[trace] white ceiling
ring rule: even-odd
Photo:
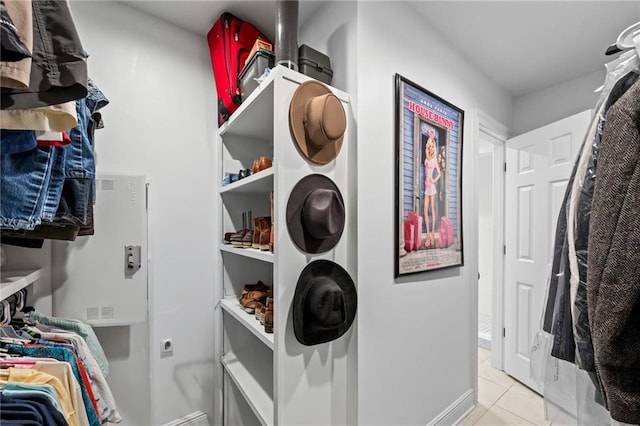
[[[474,65],[482,71],[497,84],[517,96],[545,88],[564,81],[603,69],[603,65],[612,59],[603,54],[608,46],[614,42],[621,31],[640,20],[640,2],[634,1],[619,2],[613,1],[489,1],[420,2],[411,2],[411,7],[430,21],[431,25]]]
[[[621,30],[640,20],[640,2],[634,1],[407,1],[414,10],[474,66],[515,97],[538,90],[603,69],[603,65],[612,58],[604,55],[606,48],[614,42]],[[228,11],[254,24],[271,39],[275,40],[275,0],[212,0],[204,1],[182,0],[130,0],[123,3],[198,34],[206,34],[221,13]],[[314,0],[300,0],[299,24],[303,25],[324,2]]]

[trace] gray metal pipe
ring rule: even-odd
[[[276,26],[275,57],[276,65],[282,65],[294,70],[298,70],[298,16],[299,0],[276,0]]]

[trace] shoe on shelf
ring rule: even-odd
[[[265,284],[258,280],[258,283],[245,285],[239,299],[239,302],[246,312],[250,314],[255,314],[256,306],[257,302],[263,299],[266,299],[268,292],[269,288]]]
[[[260,301],[256,301],[255,310],[254,314],[257,321],[259,321],[261,320],[262,310],[264,306],[264,304]]]
[[[254,237],[254,231],[249,229],[244,235],[242,239],[242,248],[251,248],[253,243]]]
[[[262,326],[264,326],[265,322],[265,318],[267,309],[266,305],[262,304],[260,309],[259,320],[259,321]]]
[[[273,298],[273,293],[272,288],[268,287],[267,286],[267,290],[265,294],[259,301],[256,305],[255,318],[264,326],[265,317],[264,316],[267,308],[267,304],[271,302],[268,301]]]
[[[223,244],[227,244],[227,245],[231,244],[231,237],[236,233],[234,232],[228,232],[224,234]]]
[[[252,220],[251,211],[248,211],[247,222],[247,228],[248,226],[247,232],[243,235],[242,242],[242,248],[251,248],[252,246],[254,233],[252,229]]]
[[[258,159],[254,160],[252,167],[252,170],[253,174],[257,173],[266,169],[272,167],[272,160],[267,157],[263,156]]]
[[[266,311],[264,315],[264,322],[265,332],[270,334],[273,333],[273,297],[267,297],[267,300]]]
[[[260,249],[260,243],[261,223],[263,218],[262,217],[258,217],[254,219],[254,225],[253,238],[252,245],[251,247],[255,249]]]
[[[251,170],[247,169],[243,169],[238,172],[238,179],[242,179],[251,175]]]
[[[234,247],[239,248],[243,248],[243,241],[245,234],[249,231],[247,228],[247,213],[243,212],[242,215],[242,229],[232,234],[229,238],[230,244]],[[226,233],[225,238],[226,240]]]
[[[267,251],[271,248],[269,244],[271,236],[271,217],[262,217],[258,219],[260,219],[259,230],[254,231],[258,234],[258,242],[258,248],[262,251]]]

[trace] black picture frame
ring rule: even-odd
[[[464,265],[462,218],[462,157],[464,122],[464,111],[458,107],[399,74],[395,74],[395,152],[396,156],[395,193],[395,277]]]

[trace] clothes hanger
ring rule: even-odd
[[[6,300],[2,300],[2,310],[3,314],[1,319],[0,322],[4,324],[9,324],[11,321],[11,308],[10,303]]]
[[[24,307],[25,301],[25,296],[22,289],[16,293],[16,296],[17,298],[15,306],[16,306],[16,311],[20,311]]]
[[[616,40],[616,42],[608,47],[604,55],[610,55],[624,51],[635,47],[640,55],[640,21],[623,30],[619,35]]]

